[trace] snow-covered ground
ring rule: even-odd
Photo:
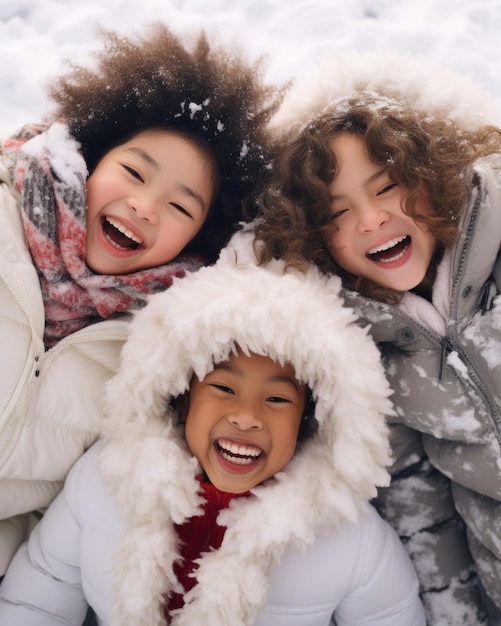
[[[501,2],[497,0],[346,0],[111,0],[98,0],[0,0],[0,125],[11,127],[38,120],[48,107],[44,86],[47,79],[65,70],[64,59],[87,64],[90,52],[100,46],[96,38],[97,25],[129,33],[154,20],[164,20],[175,32],[187,32],[204,28],[224,40],[239,42],[253,58],[265,53],[269,56],[268,73],[271,80],[280,81],[309,70],[316,59],[333,50],[395,49],[407,53],[423,55],[430,60],[475,78],[501,103],[501,59],[499,40],[501,29]]]

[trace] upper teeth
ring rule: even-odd
[[[368,252],[368,254],[376,254],[385,250],[392,248],[406,239],[407,236],[404,235],[390,240],[379,246],[371,249]]]
[[[133,241],[138,244],[142,244],[144,242],[140,239],[138,239],[132,231],[124,226],[122,223],[116,220],[112,217],[107,216],[106,219],[110,224],[124,235]]]
[[[230,441],[226,440],[219,440],[218,445],[223,449],[235,455],[244,456],[249,456],[256,457],[261,454],[261,449],[253,446],[245,445],[240,445]]]

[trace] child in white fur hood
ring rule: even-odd
[[[114,626],[194,625],[325,626],[332,625],[425,626],[415,573],[395,533],[368,505],[378,486],[387,484],[388,445],[385,416],[393,411],[377,348],[339,297],[340,279],[324,277],[314,266],[305,275],[284,271],[283,262],[257,267],[245,232],[236,236],[216,264],[176,281],[167,292],[153,296],[146,308],[136,315],[117,376],[109,384],[105,401],[108,417],[103,438],[75,464],[61,493],[15,557],[0,588],[0,624],[44,626],[82,623],[89,604],[99,623]]]

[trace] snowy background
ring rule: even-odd
[[[424,56],[432,61],[476,79],[501,104],[501,0],[317,0],[106,0],[0,0],[0,127],[12,128],[27,122],[38,121],[49,105],[45,93],[46,80],[67,70],[65,59],[86,65],[90,52],[101,46],[96,37],[96,25],[129,33],[156,19],[164,20],[176,33],[188,32],[205,28],[209,35],[215,33],[220,40],[240,43],[253,59],[264,53],[269,57],[267,68],[269,80],[279,82],[307,71],[317,59],[332,51],[388,49]]]

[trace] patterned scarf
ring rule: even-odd
[[[86,190],[87,168],[79,150],[79,144],[70,136],[67,126],[60,121],[47,128],[37,125],[27,125],[1,145],[0,151],[12,183],[20,195],[22,220],[30,251],[40,279],[46,317],[44,341],[47,348],[54,346],[60,339],[86,326],[119,313],[145,306],[148,295],[164,290],[170,286],[174,277],[183,277],[186,271],[194,271],[203,264],[202,259],[187,255],[177,257],[175,261],[162,266],[119,276],[95,274],[85,263],[86,243]]]

